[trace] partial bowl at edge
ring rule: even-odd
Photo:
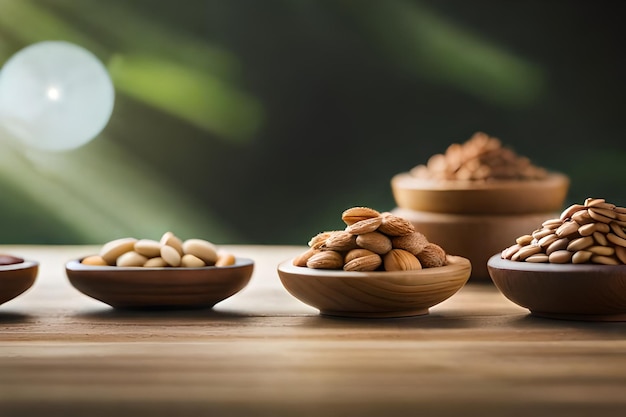
[[[37,277],[39,266],[38,262],[26,260],[25,261],[17,264],[6,265],[0,266],[0,305],[15,298],[23,293],[33,285]]]
[[[501,258],[500,253],[491,257],[488,262],[489,273],[494,283],[504,296],[514,303],[529,310],[534,316],[562,319],[592,321],[626,321],[626,265],[568,264],[534,263],[513,261]]]

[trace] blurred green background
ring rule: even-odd
[[[0,64],[26,45],[45,40],[67,40],[91,50],[108,68],[116,89],[115,109],[108,125],[96,139],[80,149],[63,153],[26,152],[9,147],[7,138],[0,137],[0,243],[99,243],[122,236],[156,238],[169,229],[183,238],[200,237],[219,243],[305,244],[316,232],[341,227],[341,211],[360,204],[386,211],[395,208],[389,179],[481,130],[501,139],[503,143],[541,166],[568,174],[572,181],[567,203],[579,202],[592,195],[626,206],[626,138],[623,117],[625,92],[624,26],[615,1],[594,1],[396,0],[384,1],[298,0],[0,0]]]

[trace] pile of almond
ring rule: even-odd
[[[512,149],[502,146],[501,141],[482,132],[477,132],[469,140],[462,144],[455,143],[450,145],[444,154],[436,154],[430,157],[426,165],[419,165],[413,168],[410,172],[412,176],[422,179],[475,181],[498,180],[525,180],[542,179],[547,176],[547,170],[533,165],[528,158],[519,156]]]
[[[235,264],[235,257],[231,254],[219,251],[213,243],[202,239],[188,239],[183,241],[171,232],[166,232],[159,241],[148,239],[138,239],[131,237],[116,239],[106,243],[102,246],[98,255],[93,255],[82,259],[81,264],[100,266],[143,267],[193,267],[216,266],[226,266]]]
[[[365,207],[352,207],[343,212],[342,219],[347,226],[344,230],[327,231],[317,234],[308,243],[309,249],[293,260],[295,266],[323,269],[342,269],[346,271],[373,271],[377,270],[392,271],[413,270],[444,266],[447,262],[446,253],[441,247],[428,241],[424,235],[416,231],[411,222],[388,212],[381,213],[373,209]]]
[[[572,263],[576,264],[587,263],[614,265],[626,264],[626,208],[617,206],[599,198],[587,198],[583,205],[573,204],[562,212],[559,218],[550,219],[543,222],[541,227],[529,234],[518,237],[515,244],[502,251],[501,257],[514,261],[562,263]]]

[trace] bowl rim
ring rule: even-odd
[[[192,267],[173,267],[169,266],[163,267],[145,267],[141,266],[129,267],[124,267],[108,265],[85,265],[80,262],[87,257],[86,256],[77,259],[73,259],[66,262],[65,267],[66,271],[77,272],[89,271],[112,272],[120,272],[139,273],[142,271],[150,272],[159,271],[169,271],[179,273],[185,271],[202,271],[219,270],[236,269],[254,265],[254,261],[252,258],[242,257],[235,257],[235,264],[231,265],[220,266],[210,265],[212,266]]]
[[[468,268],[471,272],[471,264],[470,260],[464,257],[456,255],[447,255],[448,260],[453,262],[440,267],[424,268],[418,270],[398,271],[345,271],[341,269],[319,269],[297,266],[293,265],[294,258],[282,261],[277,268],[278,271],[287,273],[301,277],[312,277],[324,279],[335,279],[339,278],[344,279],[373,280],[407,278],[414,278],[425,277],[435,275],[444,275],[449,271]]]
[[[580,264],[567,263],[563,264],[551,263],[522,262],[518,261],[514,261],[502,258],[500,253],[492,255],[488,260],[487,267],[502,270],[510,270],[522,272],[548,272],[563,273],[596,274],[599,272],[610,272],[621,271],[626,275],[626,264],[614,265],[594,264],[590,263]]]
[[[410,172],[403,172],[395,174],[391,180],[392,186],[401,189],[416,191],[425,191],[448,192],[452,191],[463,192],[468,192],[480,190],[487,191],[498,191],[509,190],[513,187],[519,189],[554,186],[560,186],[571,183],[569,178],[565,173],[554,171],[549,171],[546,178],[540,179],[516,180],[500,180],[474,181],[427,179],[414,177]]]
[[[27,269],[40,266],[38,261],[24,259],[24,261],[19,263],[6,265],[0,265],[0,273],[4,272],[20,270]]]

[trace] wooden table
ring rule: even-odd
[[[283,290],[275,270],[278,263],[301,252],[304,247],[249,246],[224,246],[235,254],[255,259],[255,271],[248,288],[208,310],[169,312],[131,312],[115,310],[78,292],[69,284],[64,271],[64,262],[97,251],[95,246],[0,246],[1,251],[40,261],[40,273],[34,286],[26,293],[0,306],[0,416],[204,416],[390,416],[394,415],[455,416],[461,415],[528,416],[626,415],[626,323],[585,323],[536,318],[507,300],[490,284],[469,284],[450,299],[431,309],[430,316],[399,319],[345,319],[324,317]]]

